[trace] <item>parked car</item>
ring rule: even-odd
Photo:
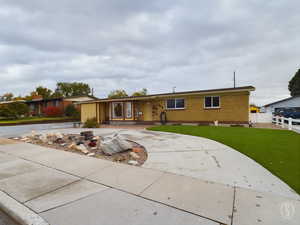
[[[277,110],[274,114],[274,116],[279,116],[287,118],[300,119],[300,111],[293,109],[279,109],[281,110]]]

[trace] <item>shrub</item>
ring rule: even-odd
[[[25,103],[19,102],[14,102],[0,107],[0,117],[2,117],[10,119],[17,119],[23,116],[27,116],[29,113],[29,107]]]
[[[80,114],[78,110],[75,106],[74,104],[69,104],[65,109],[65,115],[69,117],[78,118],[80,118]]]
[[[50,106],[46,107],[43,111],[44,115],[48,117],[53,117],[62,116],[63,114],[62,110],[60,108],[53,106]]]
[[[97,118],[94,118],[90,119],[86,119],[88,120],[84,123],[83,127],[86,128],[99,128],[100,127],[96,119]]]

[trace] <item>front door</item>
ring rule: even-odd
[[[112,102],[111,105],[111,115],[113,120],[133,120],[133,106],[132,102]]]

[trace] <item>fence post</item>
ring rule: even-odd
[[[288,122],[288,129],[291,130],[292,130],[292,119],[293,118],[289,117]]]
[[[276,125],[279,125],[279,120],[278,116],[275,117]]]
[[[285,118],[283,117],[281,117],[281,126],[283,129],[285,124],[284,123]]]

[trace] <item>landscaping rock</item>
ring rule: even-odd
[[[121,137],[114,135],[116,136],[111,137],[107,137],[102,141],[101,141],[100,145],[103,152],[108,155],[112,155],[121,152],[131,149],[133,148],[132,144],[124,139],[120,138]]]
[[[82,133],[87,136],[89,140],[84,140],[87,138],[78,134],[48,133],[40,134],[35,134],[34,132],[26,136],[22,136],[15,138],[10,138],[17,140],[25,142],[61,150],[73,152],[79,154],[84,154],[91,157],[100,158],[118,162],[137,166],[141,166],[147,158],[147,154],[144,148],[140,145],[132,141],[127,140],[126,138],[116,133],[115,134],[103,137],[101,136],[89,136],[93,133]]]
[[[56,138],[59,138],[57,139],[61,138],[62,140],[63,136],[62,134],[58,132],[58,133],[55,134]]]
[[[139,147],[133,147],[132,150],[133,152],[138,153],[142,151],[143,151],[143,149]]]
[[[73,141],[77,140],[76,139],[76,136],[70,136],[69,135],[68,140]]]
[[[135,159],[139,159],[140,157],[137,153],[133,152],[130,152],[130,156]]]
[[[85,138],[85,140],[89,140],[93,139],[94,135],[93,136],[93,131],[84,131],[79,134]]]
[[[136,165],[135,166],[139,164],[137,161],[133,160],[129,160],[128,163],[128,164],[132,165]]]
[[[78,150],[85,154],[89,153],[89,152],[86,147],[82,144],[76,146],[76,150]]]
[[[77,144],[73,143],[69,145],[68,148],[71,149],[76,149],[76,145]]]
[[[31,132],[31,137],[35,137],[36,135],[36,133],[33,129]]]
[[[39,136],[39,138],[43,143],[47,143],[48,141],[47,135],[45,134],[43,134]]]
[[[25,141],[24,142],[30,139],[26,137],[25,137],[21,139],[21,141]]]
[[[93,141],[93,140],[89,142],[88,146],[91,147],[96,147],[97,145],[97,141]]]
[[[65,143],[63,139],[64,138],[58,138],[53,142],[59,144]]]
[[[78,145],[84,144],[84,142],[83,141],[79,141],[75,144]]]
[[[91,139],[95,141],[101,140],[100,139],[100,137],[99,136],[95,136]]]

